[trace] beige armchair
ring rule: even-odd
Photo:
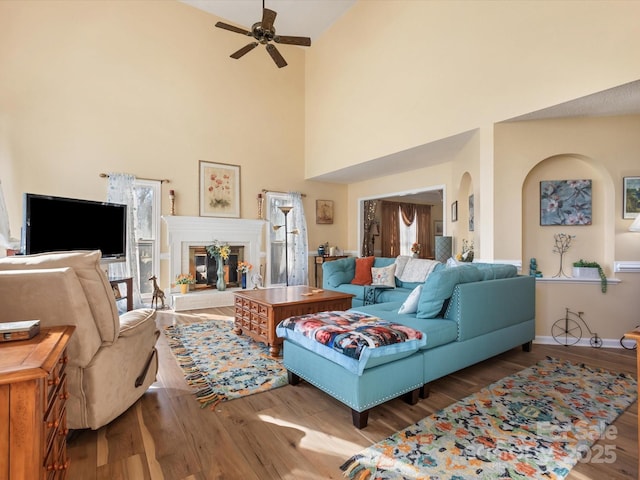
[[[158,366],[155,344],[159,334],[155,322],[155,311],[151,309],[137,309],[119,316],[113,291],[100,263],[101,251],[78,251],[0,258],[0,322],[40,319],[41,327],[57,325],[73,325],[77,328],[68,346],[69,362],[66,369],[69,398],[67,404],[67,424],[70,429],[97,429],[115,419],[137,401],[155,380]]]

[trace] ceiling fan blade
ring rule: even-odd
[[[242,57],[244,55],[258,46],[258,42],[253,42],[243,47],[237,51],[230,55],[231,58],[238,59]]]
[[[248,30],[230,25],[222,22],[218,22],[214,25],[217,27],[231,31],[237,33],[250,36],[252,34]]]
[[[279,68],[286,67],[287,63],[275,46],[276,45],[271,44],[267,44],[266,49],[278,67]]]
[[[289,36],[280,36],[276,35],[274,38],[275,42],[283,44],[287,44],[303,46],[311,46],[311,40],[309,37]]]
[[[261,23],[262,29],[266,31],[271,30],[273,26],[277,14],[275,11],[265,8],[263,10],[263,15]]]

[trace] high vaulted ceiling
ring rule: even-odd
[[[420,145],[410,149],[322,175],[313,179],[345,184],[423,167],[430,163],[437,163],[443,159],[448,158],[450,153],[462,147],[472,132],[462,132],[457,135],[424,145]],[[278,13],[275,25],[279,34],[311,37],[312,41],[316,40],[335,22],[355,4],[357,0],[264,0],[264,6]],[[521,121],[568,117],[602,116],[640,114],[640,80],[576,99],[503,121]],[[184,3],[218,16],[233,24],[249,29],[251,25],[261,19],[263,2],[259,0],[178,0]]]
[[[282,35],[303,36],[310,37],[312,41],[316,40],[341,16],[356,3],[356,0],[264,0],[266,8],[276,11],[278,15],[275,24],[278,33]],[[263,2],[259,0],[180,0],[181,2],[216,15],[238,26],[250,29],[251,25],[261,19]]]

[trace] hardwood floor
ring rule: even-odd
[[[199,407],[167,345],[166,337],[161,334],[158,344],[160,368],[156,382],[136,404],[109,425],[96,431],[78,431],[67,447],[71,462],[68,480],[117,479],[143,480],[278,479],[343,479],[339,466],[352,455],[372,444],[501,378],[531,365],[547,355],[636,375],[636,352],[620,349],[598,349],[552,345],[534,345],[532,352],[526,353],[518,348],[434,382],[430,397],[410,406],[398,398],[371,410],[368,428],[358,430],[352,426],[350,409],[319,390],[305,383],[295,387],[289,385],[269,392],[221,403],[213,411]],[[567,478],[573,480],[638,479],[637,402],[614,422],[616,433],[598,442],[614,453],[615,461],[579,463]],[[158,323],[161,328],[174,323],[201,321],[214,314],[233,316],[232,306],[191,312],[158,312]]]

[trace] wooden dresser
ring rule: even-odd
[[[0,480],[17,479],[37,479],[56,480],[66,478],[69,463],[66,454],[66,402],[68,395],[66,384],[67,345],[75,327],[62,326],[41,329],[40,333],[31,339],[0,343]]]

